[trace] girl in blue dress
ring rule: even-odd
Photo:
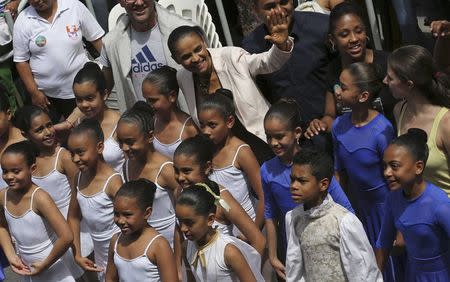
[[[343,189],[348,193],[358,217],[362,222],[372,247],[374,247],[380,230],[385,208],[384,204],[389,188],[383,176],[383,171],[381,162],[384,150],[395,135],[392,125],[384,116],[371,108],[371,103],[377,96],[382,86],[381,80],[374,65],[358,62],[350,65],[343,70],[340,76],[340,86],[336,90],[336,99],[345,106],[351,108],[351,112],[338,117],[333,124],[332,133],[334,150],[335,172]],[[394,266],[391,262],[383,275],[385,281],[397,281],[393,275],[395,271]]]
[[[287,243],[285,229],[285,217],[288,212],[295,208],[298,204],[292,199],[290,189],[290,179],[291,169],[294,157],[301,149],[299,142],[302,132],[302,122],[301,115],[298,104],[292,99],[282,99],[271,106],[264,119],[264,126],[267,142],[275,155],[275,157],[263,163],[261,167],[261,177],[264,195],[264,211],[265,225],[267,234],[269,261],[279,277],[285,279],[285,268],[284,263],[286,256]],[[346,196],[336,179],[333,176],[329,188],[329,192],[334,201],[352,212],[354,212]]]
[[[384,166],[384,173],[390,188],[394,191],[388,195],[386,202],[386,209],[381,230],[376,246],[376,252],[377,262],[381,270],[385,267],[386,261],[391,249],[397,230],[403,234],[407,251],[406,277],[405,281],[427,282],[450,281],[450,254],[449,250],[450,234],[450,200],[442,189],[424,180],[423,173],[429,153],[426,134],[422,129],[412,128],[405,134],[392,141],[385,151],[383,160]]]

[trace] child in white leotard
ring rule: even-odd
[[[196,183],[202,182],[207,183],[214,183],[209,186],[218,184],[208,179],[208,175],[210,174],[213,155],[213,144],[211,140],[201,135],[185,139],[176,150],[174,156],[175,177],[184,190]],[[217,208],[215,219],[215,224],[221,232],[227,235],[233,235],[231,231],[233,225],[237,227],[242,237],[261,254],[263,254],[265,243],[265,239],[260,230],[243,209],[240,204],[231,194],[227,189],[219,186],[220,197],[225,200],[229,208],[225,209],[221,207]]]
[[[137,180],[133,180],[124,184],[118,191],[114,200],[114,220],[117,225],[121,229],[121,233],[114,235],[110,243],[106,281],[113,281],[130,282],[141,281],[177,281],[177,272],[174,266],[175,262],[174,256],[167,240],[152,227],[148,225],[147,221],[153,211],[152,206],[155,195],[156,187],[154,183],[146,179],[141,178]]]
[[[154,119],[152,107],[140,100],[132,108],[123,114],[118,123],[117,134],[120,145],[128,158],[124,166],[124,178],[126,182],[134,179],[143,178],[151,180],[155,183],[157,188],[153,205],[153,212],[149,219],[148,223],[153,227],[167,239],[172,247],[173,245],[175,228],[174,191],[178,188],[178,184],[174,178],[173,166],[171,160],[167,157],[155,151],[152,141],[153,139]]]
[[[201,131],[212,140],[215,146],[214,156],[212,162],[212,171],[209,178],[226,188],[241,205],[246,212],[255,222],[259,228],[262,228],[264,221],[264,196],[262,188],[260,173],[260,167],[256,158],[250,146],[234,135],[233,130],[236,118],[234,105],[231,99],[220,93],[216,93],[203,99],[199,106],[198,115]],[[251,192],[259,198],[256,204]]]
[[[117,141],[116,132],[117,123],[120,117],[120,113],[118,111],[108,108],[105,102],[109,94],[106,88],[106,83],[102,72],[97,64],[92,62],[88,62],[83,67],[75,76],[73,86],[77,107],[84,116],[78,119],[80,122],[84,117],[96,119],[99,122],[105,137],[104,143],[103,156],[105,162],[118,172],[122,174],[122,168],[125,158],[123,151],[121,150]]]
[[[173,160],[173,154],[175,150],[182,141],[187,138],[198,134],[198,129],[190,116],[178,108],[177,103],[179,88],[176,75],[177,71],[169,66],[161,66],[163,67],[149,73],[143,82],[142,87],[142,93],[147,102],[151,105],[155,112],[154,138],[153,143],[155,150],[168,157]]]
[[[264,281],[261,272],[261,256],[253,247],[234,237],[225,235],[213,228],[213,224],[216,213],[216,205],[221,206],[226,206],[222,199],[220,199],[218,185],[210,186],[204,183],[198,183],[184,190],[178,198],[176,206],[176,212],[181,230],[189,241],[185,244],[183,253],[185,260],[185,264],[189,266],[195,281],[219,281],[223,282],[230,281]]]
[[[68,145],[72,156],[72,160],[78,167],[80,171],[77,177],[76,185],[77,189],[73,192],[69,212],[69,223],[72,229],[74,236],[74,249],[75,259],[80,266],[85,270],[98,272],[100,280],[104,281],[104,271],[106,267],[109,243],[112,237],[118,230],[113,220],[113,200],[116,193],[122,184],[121,176],[105,163],[102,153],[103,151],[103,133],[98,122],[93,119],[84,119],[79,126],[74,128],[68,139]],[[81,219],[83,219],[93,240],[94,248],[95,263],[86,257],[82,257],[80,250],[80,236],[79,225]]]
[[[23,276],[23,281],[75,281],[70,272],[61,258],[71,245],[73,237],[70,229],[64,218],[47,192],[34,184],[31,179],[32,174],[36,167],[36,152],[33,145],[25,140],[11,145],[4,152],[1,159],[4,180],[8,183],[8,188],[0,192],[0,203],[3,208],[0,223],[0,242],[11,265],[13,271]],[[11,237],[14,237],[16,249],[15,251]]]
[[[23,107],[16,112],[15,124],[26,138],[37,147],[39,153],[36,159],[36,168],[31,179],[34,183],[46,191],[50,195],[65,219],[67,219],[72,190],[70,183],[73,183],[76,174],[79,170],[71,160],[70,152],[59,146],[55,138],[56,134],[51,120],[47,113],[37,106],[31,105]],[[72,254],[69,251],[63,258],[75,278],[81,277],[83,271],[75,262]],[[88,250],[85,250],[89,255],[92,251],[92,241],[88,236],[83,240]]]

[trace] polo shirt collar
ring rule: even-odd
[[[67,3],[71,1],[63,0],[57,0],[57,4],[58,6],[54,19],[60,15],[63,12],[69,9],[70,9],[69,3]],[[31,8],[29,15],[28,13],[28,18],[33,18],[42,19],[42,18],[37,12],[34,8],[32,10]]]

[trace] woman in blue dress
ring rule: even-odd
[[[376,246],[376,254],[378,266],[383,269],[395,238],[397,229],[403,234],[407,250],[406,281],[419,282],[427,282],[450,281],[450,254],[449,250],[450,234],[450,200],[442,189],[424,180],[423,173],[429,153],[426,134],[422,129],[413,128],[393,141],[384,152],[384,174],[393,192],[388,195],[386,202],[386,210],[380,234]]]
[[[336,100],[348,107],[353,111],[344,114],[336,119],[333,125],[332,130],[336,175],[343,189],[347,191],[357,216],[362,222],[370,243],[374,247],[380,231],[385,209],[384,204],[389,188],[383,176],[382,160],[383,152],[395,135],[392,125],[383,115],[372,109],[371,104],[378,94],[382,87],[381,77],[379,76],[375,65],[358,62],[350,65],[343,70],[340,76],[340,85],[336,90]],[[385,281],[397,281],[399,277],[395,276],[397,266],[390,260],[389,265],[383,275]]]

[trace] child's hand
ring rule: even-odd
[[[13,271],[18,274],[21,275],[31,275],[31,273],[30,269],[22,260],[19,256],[16,256],[11,260],[9,262]]]
[[[430,26],[431,30],[431,33],[436,37],[446,37],[450,36],[450,22],[449,22],[445,20],[441,20],[439,21],[433,21]]]
[[[265,35],[264,39],[269,41],[276,45],[280,49],[284,51],[289,51],[291,47],[291,43],[288,39],[288,20],[286,16],[282,10],[279,8],[277,9],[272,9],[268,17],[268,24],[269,22],[268,28],[270,32],[270,35]]]
[[[94,262],[89,259],[85,257],[81,257],[77,256],[76,255],[75,260],[77,263],[79,265],[86,271],[100,272],[104,271],[104,269],[100,267],[97,266]]]
[[[285,266],[282,263],[278,258],[273,258],[269,260],[272,266],[276,272],[279,277],[285,280],[286,280],[285,270]]]
[[[327,124],[326,124],[322,121],[319,119],[315,119],[311,121],[308,127],[305,132],[304,136],[309,139],[310,139],[316,135],[319,135],[320,132],[328,130],[327,129]]]
[[[44,263],[44,261],[39,261],[32,263],[31,268],[31,274],[29,275],[37,275],[44,271],[47,267]]]

